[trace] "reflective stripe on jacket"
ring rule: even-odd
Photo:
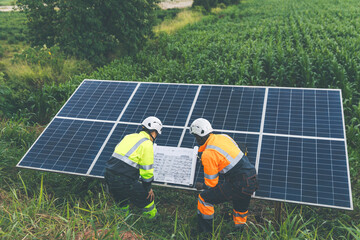
[[[153,166],[154,160],[154,155],[153,144],[148,133],[142,131],[139,133],[137,133],[126,135],[116,147],[111,159],[118,161],[109,161],[106,167],[114,172],[119,172],[116,168],[116,162],[120,161],[124,162],[130,166],[137,169],[142,181],[148,183],[152,182],[154,178],[154,170]]]
[[[207,140],[204,145],[199,148],[199,152],[203,152],[201,159],[204,170],[204,176],[205,184],[210,187],[214,187],[217,185],[219,178],[219,173],[225,174],[237,164],[242,158],[244,154],[239,148],[235,142],[232,138],[226,135],[220,134],[211,134]]]

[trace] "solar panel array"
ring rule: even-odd
[[[103,178],[105,163],[110,157],[117,143],[127,134],[141,131],[141,120],[151,115],[157,116],[164,124],[163,134],[157,139],[157,145],[193,148],[196,144],[195,139],[188,131],[189,126],[194,119],[201,117],[206,118],[212,123],[215,133],[229,134],[237,142],[246,143],[249,153],[249,159],[257,167],[260,186],[255,198],[269,199],[346,209],[353,209],[352,202],[344,122],[340,90],[234,86],[130,82],[91,80],[84,80],[82,83],[17,165],[19,167]],[[198,162],[195,177],[196,181],[202,181],[204,177]]]

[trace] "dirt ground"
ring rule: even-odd
[[[0,6],[0,12],[9,12],[13,10],[14,6]]]
[[[160,2],[159,5],[162,9],[181,8],[191,7],[193,0],[166,0],[168,1]]]

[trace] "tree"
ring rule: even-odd
[[[22,10],[26,13],[28,20],[29,36],[29,40],[33,46],[41,46],[45,44],[49,47],[58,44],[65,53],[81,58],[87,59],[96,64],[103,64],[107,55],[116,49],[120,48],[124,52],[130,53],[137,50],[147,38],[152,36],[152,28],[155,22],[154,11],[156,7],[156,0],[109,0],[105,1],[101,0],[73,0],[69,1],[63,0],[18,0],[17,3]]]

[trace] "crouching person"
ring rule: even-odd
[[[105,181],[108,186],[110,193],[118,204],[123,212],[127,214],[129,213],[129,206],[130,202],[143,210],[143,215],[150,219],[154,219],[158,215],[154,200],[154,193],[151,187],[151,184],[154,178],[154,170],[153,166],[154,160],[154,153],[153,144],[158,135],[161,134],[162,124],[158,118],[152,116],[145,119],[142,123],[142,131],[125,136],[115,148],[115,150],[111,158],[106,162],[105,177]]]
[[[240,149],[234,140],[227,135],[221,134],[212,134],[213,130],[209,121],[200,117],[194,121],[190,127],[190,133],[194,135],[199,146],[199,152],[203,152],[202,154],[201,161],[204,168],[204,179],[205,185],[199,182],[195,185],[198,190],[205,189],[198,197],[198,224],[200,232],[211,232],[213,224],[215,210],[214,205],[225,202],[233,202],[233,218],[235,229],[242,232],[247,221],[248,211],[252,193],[257,189],[257,182],[256,169],[249,161],[246,155]],[[223,174],[225,178],[225,183],[219,183],[219,174]]]

